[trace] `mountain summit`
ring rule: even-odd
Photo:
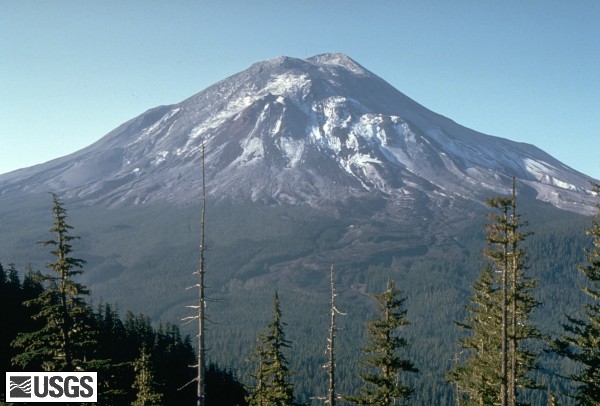
[[[207,190],[218,199],[248,199],[270,203],[306,203],[313,205],[342,201],[352,197],[375,196],[409,203],[418,196],[432,200],[462,198],[480,201],[483,196],[495,193],[508,193],[513,175],[522,187],[534,190],[537,198],[563,209],[584,213],[592,211],[593,199],[586,176],[568,167],[536,147],[482,134],[464,127],[427,109],[409,98],[344,54],[321,54],[307,59],[281,57],[254,64],[246,70],[221,81],[178,104],[154,108],[123,124],[92,145],[73,154],[36,166],[0,176],[0,193],[53,191],[103,205],[116,206],[163,201],[180,203],[198,199],[202,143],[205,147]]]

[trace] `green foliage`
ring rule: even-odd
[[[195,401],[195,391],[190,387],[177,390],[194,377],[194,372],[189,366],[196,358],[188,336],[182,337],[176,325],[168,324],[164,327],[154,328],[149,317],[128,312],[123,321],[110,304],[99,304],[96,311],[90,311],[89,320],[89,329],[94,332],[95,345],[86,352],[90,359],[85,363],[87,370],[98,371],[99,387],[99,402],[103,404],[131,404],[137,397],[132,387],[136,378],[134,364],[142,348],[146,348],[154,366],[154,376],[157,387],[164,388],[164,400],[170,404],[186,404]],[[0,297],[1,309],[18,309],[11,319],[9,313],[3,314],[3,320],[15,322],[7,325],[1,338],[0,353],[3,371],[16,371],[39,370],[41,364],[25,366],[10,364],[10,357],[16,349],[10,345],[12,338],[34,331],[39,331],[40,323],[32,318],[38,314],[32,311],[31,307],[18,307],[21,300],[28,302],[32,296],[36,297],[45,292],[43,286],[35,282],[32,271],[28,272],[21,283],[16,272],[10,272],[12,276],[9,284],[4,268],[0,263]],[[211,388],[215,396],[220,393]],[[10,269],[15,269],[11,264]]]
[[[327,266],[332,257],[339,266],[339,305],[347,313],[339,336],[336,386],[340,393],[353,393],[360,383],[356,375],[360,344],[364,337],[364,322],[376,315],[368,295],[383,289],[388,278],[401,280],[412,325],[404,334],[411,344],[406,355],[419,366],[420,374],[406,374],[405,383],[414,389],[411,405],[454,404],[454,388],[443,379],[461,349],[455,345],[462,332],[452,326],[452,320],[465,320],[469,312],[462,307],[472,292],[467,288],[476,281],[483,267],[480,257],[484,243],[481,208],[468,204],[458,218],[451,212],[463,203],[456,199],[449,216],[434,218],[428,208],[419,208],[419,216],[407,209],[401,228],[393,219],[367,216],[340,206],[338,217],[304,207],[253,205],[223,202],[211,206],[207,225],[208,267],[216,271],[207,275],[208,294],[217,301],[208,301],[209,317],[218,323],[208,323],[209,358],[232,369],[243,382],[249,382],[250,365],[242,360],[255,343],[256,330],[262,323],[259,310],[271,307],[273,285],[285,300],[286,336],[294,343],[293,356],[289,356],[289,368],[296,372],[291,378],[297,400],[305,402],[326,391],[322,339],[327,330]],[[99,339],[93,357],[105,364],[99,371],[104,395],[112,397],[102,404],[130,404],[135,398],[131,389],[135,376],[131,365],[143,343],[155,342],[155,322],[180,319],[184,314],[184,304],[191,300],[183,290],[189,283],[189,274],[197,268],[198,206],[169,207],[165,205],[146,205],[110,209],[80,205],[69,200],[69,214],[81,238],[76,244],[77,253],[88,261],[80,280],[93,289],[94,296],[149,316],[135,316],[131,313],[121,320],[113,307],[114,333],[98,328]],[[585,283],[585,276],[571,265],[584,260],[582,249],[590,244],[581,231],[590,219],[524,198],[520,206],[537,234],[523,242],[532,265],[528,273],[540,282],[535,289],[536,297],[544,302],[531,316],[532,323],[553,334],[559,334],[559,317],[585,301],[577,285]],[[29,263],[44,264],[45,248],[30,243],[46,239],[40,219],[49,214],[44,199],[29,198],[25,203],[7,195],[0,200],[0,257],[11,259],[22,276]],[[574,393],[568,382],[555,376],[576,373],[578,367],[558,357],[543,355],[536,377],[560,397],[559,404],[569,404],[561,393]],[[3,328],[0,343],[13,331],[26,332],[40,328],[26,313],[37,313],[37,308],[21,306],[17,316],[2,312]],[[157,376],[163,388],[178,388],[195,377],[190,362],[169,365],[170,373],[179,378]],[[545,391],[530,391],[518,399],[533,404],[546,404]],[[0,347],[0,360],[13,358],[15,347]],[[166,358],[159,354],[167,348],[148,347],[155,361]],[[191,385],[174,395],[191,389],[191,397],[179,405],[194,402],[195,389]],[[187,327],[182,327],[182,334],[196,334]],[[125,327],[129,315],[137,321]],[[8,303],[8,297],[1,294],[0,303]]]
[[[499,383],[502,378],[499,366],[501,354],[498,350],[501,346],[500,328],[501,324],[497,300],[498,296],[497,280],[489,263],[482,272],[479,278],[473,285],[474,293],[471,297],[470,304],[466,306],[469,315],[464,322],[456,324],[470,332],[468,336],[459,340],[462,348],[470,351],[470,356],[462,365],[458,365],[449,372],[449,380],[457,384],[457,393],[466,393],[468,400],[467,404],[493,404],[498,401],[499,393]]]
[[[42,325],[35,321],[30,318],[40,310],[36,308],[23,306],[23,302],[28,301],[38,296],[43,291],[43,286],[35,279],[33,271],[30,269],[24,278],[23,283],[19,280],[19,274],[14,264],[9,264],[7,271],[0,263],[0,320],[2,320],[2,328],[3,332],[0,336],[0,371],[9,371],[12,366],[11,360],[17,353],[15,348],[9,345],[17,336],[21,332],[29,332],[38,329]]]
[[[456,323],[468,332],[468,336],[459,340],[462,348],[467,351],[467,357],[463,365],[456,365],[448,375],[449,380],[455,383],[457,395],[467,404],[517,404],[517,388],[540,388],[533,380],[532,374],[537,368],[536,358],[540,355],[532,348],[532,342],[542,338],[540,330],[530,323],[530,315],[534,308],[541,304],[530,295],[537,282],[525,276],[525,267],[526,250],[521,246],[529,234],[521,230],[527,224],[520,222],[520,216],[516,212],[516,195],[514,189],[512,197],[506,198],[499,197],[487,200],[489,207],[498,211],[487,216],[492,222],[486,226],[488,245],[483,253],[489,261],[485,266],[479,278],[473,285],[474,292],[466,308],[468,315],[464,323]]]
[[[71,368],[97,371],[99,379],[99,403],[104,404],[130,404],[136,401],[136,390],[138,403],[163,404],[151,383],[163,389],[161,396],[165,404],[189,404],[195,401],[195,391],[185,384],[193,378],[195,372],[188,366],[196,360],[189,336],[182,337],[178,326],[171,324],[154,328],[149,317],[128,312],[123,321],[110,304],[100,304],[95,312],[82,298],[89,293],[83,284],[75,282],[72,278],[81,274],[85,261],[73,257],[71,242],[79,238],[70,235],[71,226],[66,223],[67,213],[59,199],[53,194],[54,224],[50,231],[56,235],[54,239],[42,242],[53,247],[52,253],[56,261],[47,265],[55,273],[47,275],[29,269],[21,284],[16,266],[11,263],[6,271],[0,263],[0,308],[3,324],[3,333],[0,337],[0,359],[3,371],[16,370],[39,370],[43,368],[54,371],[69,368],[67,359],[71,360]],[[224,405],[216,399],[232,398],[235,404],[244,405],[242,386],[231,373],[212,366],[208,376],[207,390],[211,393],[213,405]],[[150,357],[154,366],[154,374],[150,366]],[[11,358],[18,363],[11,365]],[[143,355],[136,359],[141,350]]]
[[[206,370],[206,385],[207,391],[205,397],[205,402],[207,406],[247,406],[246,398],[247,394],[245,387],[239,381],[231,369],[224,370],[214,363],[210,363]]]
[[[142,347],[139,358],[134,361],[133,366],[136,376],[135,380],[132,386],[136,393],[136,398],[132,405],[135,406],[150,406],[163,404],[163,398],[162,393],[159,392],[157,382],[154,375],[154,368],[151,355],[147,351],[145,347]]]
[[[187,386],[180,390],[185,384],[194,378],[194,370],[188,367],[195,361],[194,351],[191,346],[189,336],[183,337],[176,325],[169,324],[155,328],[149,317],[142,315],[135,315],[131,312],[126,313],[124,319],[120,318],[117,312],[108,304],[100,304],[94,314],[95,325],[99,332],[95,356],[104,361],[96,365],[99,375],[99,397],[101,402],[107,404],[130,404],[136,400],[139,389],[133,390],[134,383],[141,378],[133,366],[137,363],[139,368],[145,367],[152,372],[152,383],[147,381],[148,386],[144,387],[145,396],[152,392],[157,393],[159,389],[165,404],[192,404],[196,398],[193,386]],[[146,360],[141,360],[146,353]]]
[[[33,320],[32,316],[37,313],[39,309],[32,307],[24,307],[23,302],[28,301],[38,296],[43,289],[42,285],[36,282],[33,276],[33,271],[29,270],[25,276],[22,284],[19,278],[19,274],[14,264],[9,264],[6,271],[0,262],[0,319],[2,322],[2,334],[0,334],[0,371],[12,371],[16,369],[12,364],[11,359],[18,354],[18,350],[11,345],[19,333],[34,331],[42,327],[38,321]],[[0,399],[4,399],[4,388],[0,388]]]
[[[557,354],[561,355],[575,362],[580,367],[579,371],[571,374],[569,378],[577,385],[576,392],[574,396],[580,405],[595,405],[600,404],[600,222],[600,205],[598,205],[598,212],[595,220],[586,232],[592,239],[592,248],[586,249],[587,263],[576,266],[585,277],[585,281],[581,286],[581,290],[588,300],[583,309],[583,318],[567,316],[569,322],[562,325],[565,333],[553,343],[553,347]],[[594,184],[595,192],[600,192],[600,185]]]
[[[72,371],[76,369],[84,369],[86,356],[95,342],[90,325],[90,310],[81,296],[90,294],[87,288],[72,278],[82,273],[81,267],[85,264],[84,260],[71,256],[73,249],[70,241],[78,239],[68,233],[73,228],[66,223],[67,213],[61,202],[56,195],[52,194],[54,223],[50,231],[56,238],[44,241],[43,245],[55,247],[50,253],[55,257],[55,262],[46,265],[54,274],[35,273],[36,282],[45,284],[46,288],[35,298],[24,303],[28,306],[35,306],[39,308],[39,312],[33,316],[34,320],[38,320],[44,325],[36,331],[19,334],[13,342],[14,346],[23,350],[13,358],[13,362],[23,367],[40,367],[46,371]]]
[[[407,340],[397,335],[398,329],[409,324],[406,318],[406,312],[403,308],[404,299],[400,298],[401,292],[396,288],[394,280],[390,280],[385,291],[374,296],[377,301],[377,308],[381,317],[366,324],[369,342],[369,346],[363,349],[365,356],[361,361],[368,370],[360,375],[364,384],[358,396],[348,398],[357,404],[387,406],[393,404],[398,400],[408,400],[413,392],[413,388],[402,384],[399,378],[399,372],[418,372],[411,361],[400,357],[399,350],[403,349],[408,346]]]
[[[293,386],[290,381],[291,372],[288,367],[288,362],[283,351],[287,348],[291,348],[291,342],[286,339],[283,329],[285,324],[282,320],[279,297],[276,292],[274,301],[273,318],[265,330],[260,333],[257,339],[258,344],[250,359],[258,364],[253,377],[256,381],[255,386],[251,388],[247,399],[250,406],[281,406],[294,405],[294,399]]]

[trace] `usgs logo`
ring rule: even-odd
[[[44,402],[48,403],[55,402],[97,402],[97,372],[6,372],[6,402]]]

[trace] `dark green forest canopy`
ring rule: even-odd
[[[245,361],[253,345],[258,326],[266,325],[274,285],[283,299],[282,310],[288,323],[287,337],[295,344],[289,359],[298,400],[308,402],[315,393],[325,393],[323,342],[327,333],[327,281],[330,256],[323,255],[322,267],[305,268],[303,263],[292,264],[289,274],[274,268],[278,263],[306,255],[317,256],[345,247],[340,238],[351,228],[360,228],[361,214],[338,219],[302,208],[252,208],[225,205],[208,209],[218,220],[209,221],[208,296],[219,300],[208,302],[208,314],[216,322],[209,326],[207,340],[210,344],[209,359],[232,370],[244,382],[249,383],[250,366]],[[389,278],[395,279],[406,294],[406,307],[411,324],[406,330],[406,337],[411,343],[407,356],[419,367],[420,374],[408,378],[407,384],[414,388],[413,404],[449,404],[453,398],[453,388],[445,380],[445,372],[452,367],[459,331],[450,321],[464,318],[463,306],[482,264],[481,253],[484,243],[483,214],[463,221],[459,233],[442,232],[434,238],[414,241],[404,234],[410,231],[390,228],[362,227],[359,241],[363,246],[390,247],[370,255],[348,256],[345,262],[336,262],[340,276],[338,290],[339,307],[349,314],[340,321],[338,364],[340,393],[352,393],[358,385],[355,366],[364,337],[365,321],[375,317],[375,307],[368,294],[381,291]],[[185,291],[191,273],[197,266],[197,207],[184,207],[176,214],[155,206],[105,212],[75,205],[68,213],[81,239],[74,243],[77,255],[88,260],[80,280],[91,288],[95,312],[99,300],[112,301],[112,306],[150,315],[148,323],[155,331],[178,322],[188,300]],[[532,314],[532,319],[545,333],[558,334],[565,312],[576,315],[584,300],[577,286],[584,280],[573,264],[585,262],[583,247],[590,247],[590,240],[582,231],[590,225],[590,219],[531,203],[524,203],[520,209],[535,235],[526,242],[532,275],[540,281],[534,296],[545,304]],[[48,206],[46,197],[44,205],[31,201],[31,210],[47,220],[35,224],[23,222],[26,226],[0,238],[10,254],[1,254],[16,261],[16,273],[23,281],[29,263],[43,265],[49,255],[34,243],[47,238]],[[567,384],[553,375],[556,370],[570,371],[560,360],[551,357],[542,361],[540,373],[550,387],[568,388]],[[114,254],[124,246],[130,247],[128,256]],[[127,286],[138,286],[141,294],[133,296]],[[185,337],[195,332],[183,329],[178,335]],[[139,348],[132,351],[132,357],[139,357]],[[22,248],[24,239],[30,242],[27,249]]]
[[[154,380],[153,384],[156,392],[160,393],[166,404],[193,404],[196,398],[194,385],[184,386],[194,378],[195,371],[189,367],[195,360],[195,353],[188,335],[183,336],[177,324],[156,324],[147,316],[128,312],[121,317],[111,304],[101,303],[89,311],[92,322],[90,329],[95,332],[96,346],[92,355],[95,360],[89,364],[87,368],[99,372],[99,401],[108,404],[132,404],[138,395],[135,384],[137,377],[135,365],[140,363],[144,352],[152,359],[146,366],[151,369]],[[28,316],[35,314],[36,310],[22,305],[24,301],[37,297],[43,290],[43,286],[34,279],[30,273],[21,281],[15,268],[8,265],[8,271],[0,264],[0,306],[4,324],[3,333],[0,337],[0,365],[3,371],[20,371],[24,370],[10,360],[19,352],[11,343],[19,333],[37,330],[39,323]],[[212,363],[207,368],[207,386],[210,390],[207,399],[207,405],[244,405],[245,389],[231,369]],[[40,366],[34,365],[25,370],[39,371]],[[222,403],[224,398],[229,403]]]

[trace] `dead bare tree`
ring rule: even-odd
[[[206,349],[205,344],[206,303],[204,278],[205,276],[205,225],[206,203],[205,170],[205,148],[203,142],[202,147],[202,197],[201,220],[200,253],[200,266],[198,271],[193,274],[198,276],[198,283],[185,289],[198,288],[198,304],[185,306],[197,310],[195,315],[186,317],[182,320],[188,322],[195,320],[198,322],[198,341],[197,364],[193,367],[197,368],[197,376],[185,386],[192,382],[196,381],[197,385],[197,406],[204,406],[205,398]]]
[[[336,308],[335,299],[336,295],[335,291],[334,274],[335,267],[333,261],[330,268],[330,290],[331,294],[330,299],[330,319],[329,336],[327,340],[327,352],[329,356],[328,362],[324,366],[328,371],[329,382],[328,391],[325,403],[331,406],[335,406],[336,402],[335,371],[335,345],[336,331],[339,331],[336,325],[336,314],[345,315]]]

